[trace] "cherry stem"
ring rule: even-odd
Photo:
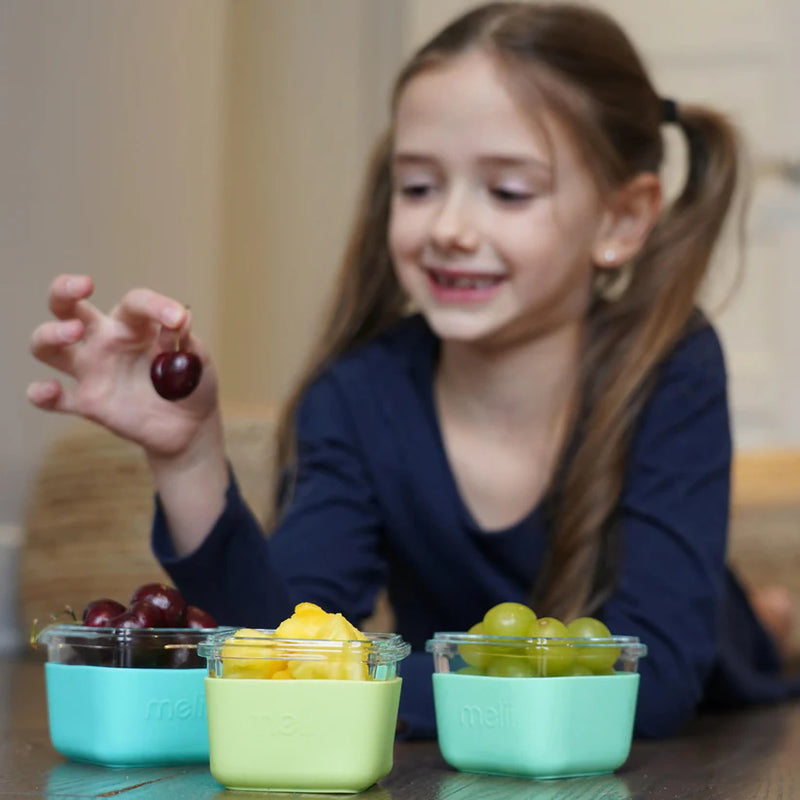
[[[55,614],[49,614],[50,622],[41,629],[37,631],[37,626],[39,622],[38,617],[33,620],[31,627],[30,637],[29,641],[30,645],[34,650],[38,649],[38,639],[44,631],[58,624],[58,620]],[[67,604],[61,614],[67,615],[75,624],[81,624],[73,608]]]
[[[179,352],[181,348],[180,332],[178,331],[175,336],[175,352]],[[190,306],[188,304],[183,307],[188,311],[190,310]]]

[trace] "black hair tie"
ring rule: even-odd
[[[664,124],[675,124],[680,122],[678,107],[677,103],[673,100],[669,98],[661,98],[661,119]]]

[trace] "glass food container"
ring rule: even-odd
[[[46,650],[45,676],[50,738],[55,749],[68,758],[116,767],[169,765],[207,762],[209,754],[207,721],[204,686],[205,662],[197,653],[197,645],[208,636],[229,629],[217,628],[98,628],[77,624],[59,624],[46,627],[35,642]]]
[[[369,633],[366,640],[328,640],[275,638],[272,630],[252,630],[248,636],[211,635],[197,650],[207,661],[206,693],[208,713],[211,774],[224,786],[234,789],[316,792],[360,792],[391,771],[401,683],[398,666],[411,650],[398,634]]]
[[[620,767],[629,756],[639,684],[638,663],[648,650],[636,637],[614,636],[607,638],[510,638],[463,633],[439,632],[425,644],[434,659],[433,687],[439,747],[446,762],[460,771],[538,778],[550,778],[609,773]]]

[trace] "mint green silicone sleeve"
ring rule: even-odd
[[[638,673],[618,673],[613,675],[533,678],[505,678],[436,672],[433,677],[439,747],[446,762],[460,771],[540,778],[549,778],[610,773],[622,765],[629,755],[639,683]]]

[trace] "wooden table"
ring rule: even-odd
[[[664,741],[635,742],[628,762],[614,776],[542,781],[483,776],[455,772],[444,763],[434,742],[400,743],[396,746],[394,770],[384,780],[358,796],[359,800],[584,800],[622,800],[641,798],[724,800],[800,800],[800,702],[730,714],[710,715],[696,720],[681,737]],[[235,792],[226,790],[212,778],[206,767],[114,769],[69,762],[52,748],[48,735],[42,664],[37,659],[0,660],[0,800],[31,798],[119,798],[123,800],[210,800],[214,798],[297,800],[310,797],[327,798],[331,795]]]

